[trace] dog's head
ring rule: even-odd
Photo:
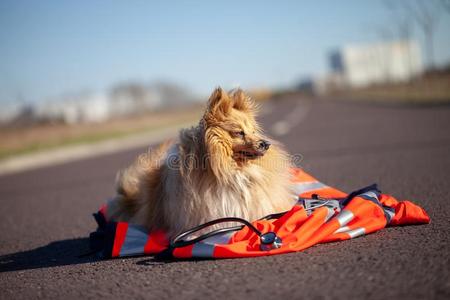
[[[208,154],[211,158],[211,164],[212,168],[226,168],[226,160],[233,160],[239,165],[245,165],[263,156],[269,149],[271,144],[268,140],[262,133],[261,129],[255,119],[257,108],[256,104],[240,89],[234,91],[229,94],[218,87],[210,97],[206,111],[203,118],[204,130],[204,139]]]

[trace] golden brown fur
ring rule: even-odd
[[[116,219],[125,220],[143,225],[149,230],[162,229],[172,236],[197,225],[218,218],[230,216],[239,217],[252,221],[268,214],[290,209],[293,203],[292,193],[290,188],[289,171],[290,165],[288,157],[280,145],[270,145],[255,120],[256,106],[240,89],[229,94],[218,88],[211,95],[205,113],[198,126],[180,131],[179,140],[165,143],[156,150],[140,155],[132,165],[118,175],[117,183],[118,199],[113,215]]]

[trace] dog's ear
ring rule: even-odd
[[[207,107],[207,114],[216,118],[223,116],[226,116],[231,109],[233,105],[233,103],[226,92],[220,87],[219,87],[214,90],[209,99]]]
[[[232,96],[234,104],[233,103],[233,108],[242,111],[249,113],[256,113],[257,109],[257,106],[253,100],[240,89],[238,89],[233,92]]]

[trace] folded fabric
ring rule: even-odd
[[[375,184],[348,194],[324,184],[300,169],[292,169],[292,177],[299,199],[291,210],[274,219],[253,221],[252,225],[262,233],[273,232],[280,238],[282,242],[279,248],[266,251],[261,249],[261,241],[259,236],[246,225],[241,229],[218,234],[188,246],[171,248],[164,232],[160,231],[147,232],[144,228],[135,224],[123,222],[116,222],[108,217],[108,207],[114,203],[106,203],[94,216],[98,224],[97,230],[90,235],[91,248],[105,258],[144,255],[153,255],[163,253],[166,257],[183,258],[226,258],[249,257],[272,255],[300,251],[317,244],[345,240],[368,234],[379,230],[387,226],[415,224],[425,224],[430,222],[430,218],[422,208],[409,201],[397,201],[394,197],[380,192]]]

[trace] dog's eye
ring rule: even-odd
[[[241,138],[245,137],[245,132],[243,131],[236,131],[235,133],[234,131],[234,135],[237,137],[241,137]]]

